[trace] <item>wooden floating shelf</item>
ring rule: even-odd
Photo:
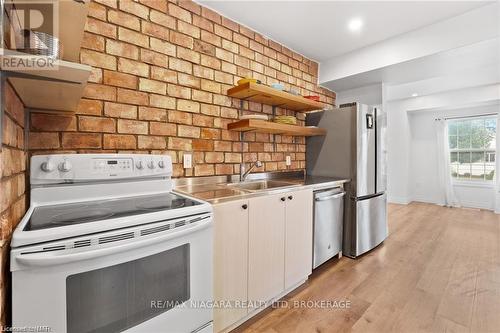
[[[232,123],[228,124],[228,130],[238,131],[243,132],[254,132],[263,133],[278,134],[296,136],[315,136],[326,135],[326,131],[325,129],[300,126],[295,125],[283,124],[262,120],[251,119],[245,119]]]
[[[325,107],[322,103],[307,99],[303,97],[269,87],[261,84],[253,83],[244,83],[246,84],[239,85],[229,89],[227,93],[229,96],[241,99],[279,107],[286,109],[302,112],[322,109]]]

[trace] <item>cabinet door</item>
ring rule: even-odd
[[[232,307],[228,308],[221,307],[214,309],[214,329],[217,333],[247,315],[247,309],[240,306],[234,307],[234,303],[238,302],[242,303],[247,301],[248,258],[248,223],[249,209],[247,200],[241,200],[214,205],[214,301],[231,302]]]
[[[279,194],[253,198],[249,200],[249,262],[248,296],[249,301],[260,302],[269,300],[281,293],[284,289],[284,246],[285,224],[285,202],[286,198],[285,194]]]
[[[286,206],[285,251],[285,289],[289,288],[310,276],[312,270],[313,248],[313,194],[311,189],[291,192],[287,193]]]

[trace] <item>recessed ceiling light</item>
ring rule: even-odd
[[[419,96],[418,95],[418,93],[414,93],[410,96],[415,97]]]
[[[361,18],[353,18],[348,22],[348,26],[349,30],[353,32],[357,32],[360,31],[363,26],[363,22]]]

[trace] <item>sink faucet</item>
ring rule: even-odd
[[[245,163],[241,163],[240,166],[240,181],[243,182],[254,167],[258,167],[259,169],[262,165],[262,163],[261,161],[257,161],[254,163],[252,163],[250,167],[245,172]]]

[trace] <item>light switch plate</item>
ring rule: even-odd
[[[192,168],[192,155],[190,154],[184,154],[183,157],[183,167],[186,169]]]
[[[288,154],[288,156],[286,156],[286,165],[289,166],[291,165],[291,158]]]

